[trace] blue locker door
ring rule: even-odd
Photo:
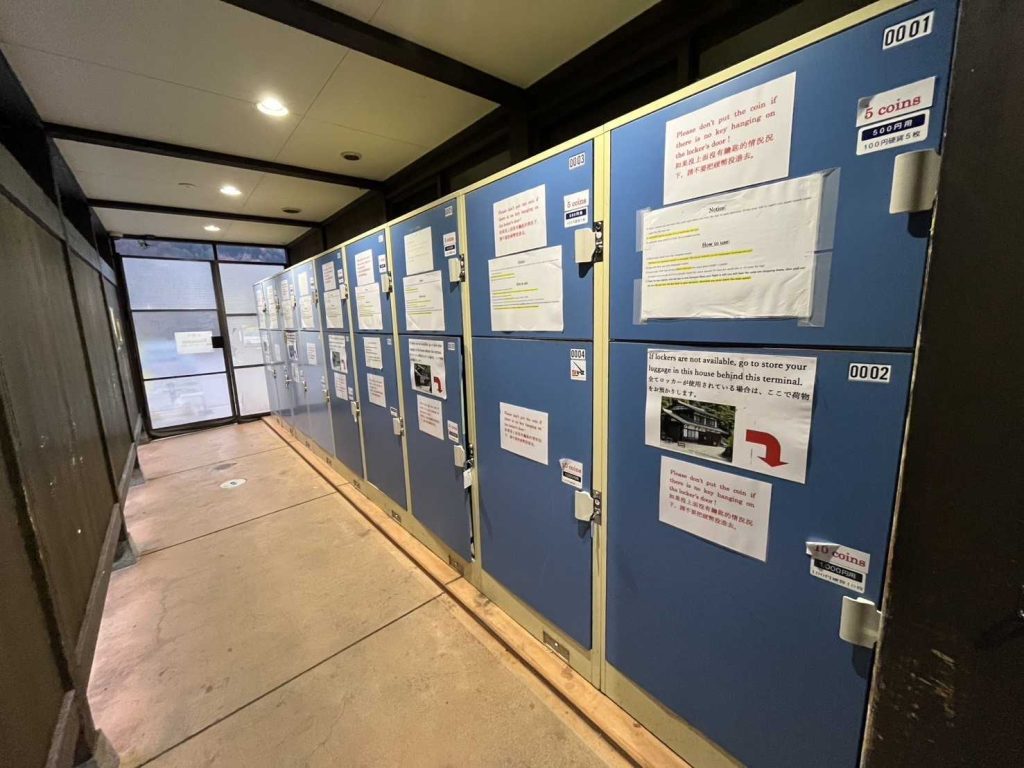
[[[576,230],[593,223],[593,143],[589,141],[471,192],[467,197],[468,252],[471,264],[469,269],[473,336],[498,336],[507,333],[492,326],[492,313],[500,329],[516,324],[516,317],[532,315],[529,302],[499,301],[506,308],[492,310],[491,293],[492,272],[498,289],[507,296],[533,297],[541,295],[526,268],[515,261],[546,254],[556,257],[557,252],[541,250],[560,248],[562,330],[527,330],[526,335],[535,338],[592,338],[593,314],[592,265],[575,263],[574,239]],[[551,301],[554,297],[544,292],[543,300]],[[516,213],[517,207],[530,213]]]
[[[449,280],[448,259],[458,259],[462,251],[458,238],[458,200],[451,200],[393,226],[391,232],[399,329],[399,333],[434,333],[459,336],[462,332],[461,282]]]
[[[401,436],[395,434],[393,420],[400,416],[395,353],[392,336],[358,333],[355,338],[358,347],[356,369],[361,373],[360,388],[364,394],[362,398],[363,430],[367,480],[383,492],[401,507],[406,508],[405,470]],[[379,360],[375,352],[378,348],[380,352]],[[371,351],[367,357],[368,347]]]
[[[289,389],[286,379],[290,377],[288,364],[286,360],[286,351],[283,332],[278,330],[270,330],[268,333],[270,345],[272,365],[272,378],[276,406],[275,413],[290,423],[292,416],[292,408],[289,396]]]
[[[466,449],[463,397],[463,363],[461,339],[402,336],[400,340],[404,391],[410,478],[414,514],[423,524],[466,560],[473,559],[470,493],[464,488],[462,467],[456,466],[454,452],[456,446]],[[429,360],[443,358],[445,374],[443,380]]]
[[[289,423],[304,434],[310,437],[311,431],[308,414],[307,395],[309,384],[306,377],[305,355],[302,349],[303,344],[298,331],[284,331],[286,358],[286,375],[287,399],[289,403],[290,416]]]
[[[374,333],[392,333],[391,302],[392,291],[385,292],[386,284],[390,279],[384,230],[382,229],[344,247],[350,297],[356,331]]]
[[[591,489],[592,431],[592,380],[580,381],[569,378],[571,349],[585,349],[587,358],[592,359],[592,342],[494,338],[474,338],[479,489],[481,508],[481,559],[485,570],[529,605],[586,648],[591,648],[592,607],[592,534],[590,524],[577,521],[574,516],[574,487],[563,481],[561,459],[582,463],[581,487]],[[502,406],[546,413],[548,446],[545,463],[536,452],[531,459],[502,447]],[[509,426],[524,412],[507,415]]]
[[[326,349],[334,440],[334,455],[357,476],[363,476],[363,465],[358,416],[353,405],[359,402],[357,393],[358,377],[348,332],[339,333],[328,330],[326,334],[328,345]]]
[[[274,362],[270,331],[261,328],[260,333],[263,355],[265,376],[268,394],[269,409],[271,414],[278,414],[280,410],[278,399],[276,380],[276,370]]]
[[[307,410],[309,430],[308,434],[327,454],[334,454],[332,416],[329,406],[329,383],[322,336],[319,331],[299,331],[300,355],[303,366],[303,375],[306,385],[304,402]]]
[[[890,193],[897,154],[940,147],[957,10],[954,0],[940,0],[901,7],[611,131],[611,219],[610,223],[611,331],[612,339],[870,348],[913,348],[928,244],[928,214],[889,214]],[[641,322],[642,221],[655,210],[694,198],[665,186],[666,130],[669,122],[756,87],[796,74],[788,168],[780,168],[781,176],[757,183],[755,187],[827,172],[814,276],[812,317],[809,325],[797,319],[664,319],[665,313],[653,314],[649,322]],[[929,34],[883,50],[886,28],[934,9]],[[682,160],[688,173],[721,173],[720,164],[746,155],[734,143]],[[866,132],[899,137],[911,130],[924,132],[924,138],[895,145],[882,144],[858,154],[860,135]],[[872,101],[881,114],[902,108],[897,119],[881,122],[857,120],[860,100],[898,89],[893,96]],[[715,192],[711,183],[691,187],[711,205],[738,187],[718,178],[725,187]],[[759,243],[729,236],[729,248],[759,247]],[[677,289],[708,295],[704,286]],[[693,261],[690,271],[712,262]],[[698,227],[713,226],[704,214]],[[684,248],[703,248],[698,239]],[[829,223],[834,217],[834,235],[829,236]],[[925,110],[911,106],[918,97]],[[736,275],[755,267],[736,268]],[[716,256],[742,253],[736,249]],[[680,309],[688,304],[680,295]]]
[[[608,509],[607,659],[616,668],[727,751],[752,768],[795,768],[799,766],[857,766],[873,653],[838,637],[842,596],[858,594],[810,575],[806,542],[833,542],[871,555],[863,596],[879,605],[894,500],[912,360],[910,353],[755,349],[727,350],[818,358],[805,485],[644,444],[648,349],[671,348],[667,344],[611,343]],[[746,556],[659,520],[660,471],[663,456],[771,484],[766,561]],[[890,384],[849,381],[850,363],[892,365]]]

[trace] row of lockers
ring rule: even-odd
[[[941,140],[957,4],[882,2],[319,255],[255,286],[273,411],[386,509],[563,658],[695,764],[781,766],[858,763],[928,249],[928,189]]]

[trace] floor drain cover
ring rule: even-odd
[[[246,483],[246,479],[231,479],[221,484],[220,487],[223,489],[230,489],[238,487]]]

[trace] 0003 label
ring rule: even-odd
[[[864,363],[850,363],[848,371],[848,380],[852,381],[876,383],[890,383],[891,379],[891,365],[883,365]]]

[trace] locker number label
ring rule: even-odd
[[[570,350],[570,379],[573,381],[587,381],[587,358],[586,349],[578,349],[574,348]]]
[[[866,363],[850,363],[848,371],[848,380],[851,381],[888,384],[891,380],[891,365],[882,365]]]
[[[931,34],[934,21],[934,10],[923,14],[886,28],[883,33],[882,49],[885,50],[922,38]]]
[[[586,154],[582,152],[569,157],[568,166],[569,170],[573,170],[579,168],[584,167],[586,162]]]

